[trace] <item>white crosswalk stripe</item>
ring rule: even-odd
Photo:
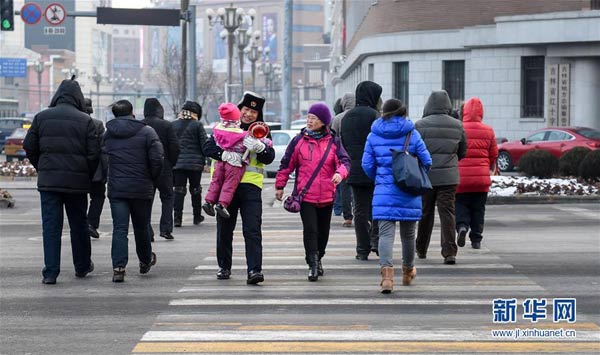
[[[497,352],[502,345],[489,331],[495,327],[492,321],[492,302],[494,298],[518,298],[520,307],[526,297],[547,297],[547,291],[540,285],[518,272],[500,256],[487,249],[460,248],[456,266],[443,265],[437,244],[432,242],[427,260],[416,259],[418,274],[412,286],[401,286],[401,268],[397,266],[394,292],[387,296],[379,293],[380,276],[377,256],[372,254],[368,262],[354,260],[355,237],[354,228],[341,228],[341,217],[333,217],[329,244],[323,262],[326,274],[316,282],[308,282],[302,238],[302,227],[299,216],[274,207],[264,207],[263,226],[263,267],[265,282],[258,286],[245,285],[246,262],[240,221],[234,234],[232,278],[228,280],[217,280],[215,274],[218,268],[214,249],[210,251],[169,304],[170,311],[158,317],[152,329],[145,333],[133,353],[274,353],[358,353],[366,351],[373,353],[392,353],[404,349],[429,352],[441,351],[458,353],[475,352]],[[577,340],[582,349],[600,338],[599,332],[593,329],[578,330]],[[432,308],[438,310],[440,327],[432,330],[423,319],[431,320],[437,314],[418,310]],[[451,318],[461,319],[467,313],[477,320],[474,324],[456,324]],[[395,262],[400,266],[401,244],[397,235],[394,247]],[[536,344],[541,352],[545,346],[560,349],[555,343]],[[434,236],[439,235],[439,226],[435,227]],[[571,347],[572,352],[579,352],[577,347]]]

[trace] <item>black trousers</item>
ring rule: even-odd
[[[457,232],[460,227],[464,227],[470,230],[469,237],[472,242],[481,242],[484,227],[485,209],[487,198],[487,192],[474,192],[470,193],[456,193],[456,228]]]
[[[191,196],[192,207],[194,215],[200,215],[202,210],[201,208],[202,204],[202,188],[200,184],[201,183],[202,171],[188,170],[173,170],[174,209],[174,212],[179,215],[183,214],[184,200],[186,193],[186,186],[189,180],[189,189]]]
[[[262,199],[261,195],[262,191],[259,187],[248,183],[241,183],[238,187],[231,203],[227,209],[230,215],[228,219],[217,216],[217,259],[219,267],[227,270],[231,270],[232,262],[232,251],[233,233],[235,229],[239,210],[242,221],[242,231],[245,243],[245,247],[247,264],[247,271],[262,272],[262,235],[261,231],[262,217]]]
[[[99,227],[100,218],[103,207],[105,200],[106,182],[92,182],[90,191],[89,195],[90,197],[89,208],[87,213],[88,223],[92,228],[98,229]]]
[[[358,255],[369,255],[370,251],[378,248],[379,241],[377,223],[372,220],[372,204],[374,187],[370,186],[363,186],[351,185],[352,189],[354,205],[354,221],[356,238],[357,242],[356,251]]]
[[[418,230],[416,242],[416,249],[419,254],[426,254],[430,243],[435,217],[435,207],[437,205],[441,226],[441,253],[444,258],[448,256],[456,256],[458,248],[456,243],[455,220],[455,197],[456,185],[447,185],[445,186],[434,186],[433,189],[422,196],[423,215],[418,224]]]
[[[331,217],[332,213],[333,205],[318,207],[311,203],[302,202],[301,207],[300,214],[303,224],[303,238],[307,265],[309,262],[309,255],[318,254],[320,260],[324,256],[329,237]]]
[[[171,233],[173,230],[173,218],[174,202],[173,179],[173,175],[164,175],[159,178],[157,188],[159,191],[159,197],[161,201],[160,233]],[[152,227],[150,225],[151,231],[151,235],[153,235]]]

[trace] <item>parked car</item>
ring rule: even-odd
[[[523,154],[531,150],[538,149],[542,149],[548,151],[558,158],[564,153],[576,147],[586,147],[592,149],[596,149],[600,148],[600,131],[591,128],[581,127],[549,127],[532,132],[527,138],[523,138],[519,141],[508,142],[499,145],[499,155],[497,161],[498,168],[503,172],[511,171],[514,167],[518,167],[518,163]]]
[[[304,118],[305,119],[300,119],[292,121],[291,124],[291,129],[301,129],[305,127],[306,127],[306,119]]]
[[[9,137],[5,139],[5,149],[6,161],[11,161],[16,158],[20,161],[25,160],[26,156],[25,150],[23,148],[23,141],[27,133],[28,129],[22,128],[16,128],[13,132]]]
[[[288,145],[291,141],[299,132],[299,130],[272,130],[271,133],[274,148],[275,152],[275,158],[273,162],[265,167],[267,177],[275,177],[280,165],[282,157],[284,156],[286,149]]]
[[[16,117],[4,117],[0,119],[0,150],[4,149],[5,142],[7,137],[11,135],[15,129],[20,128],[28,128],[31,124],[32,120],[30,118]]]

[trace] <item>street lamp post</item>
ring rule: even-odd
[[[238,52],[239,61],[240,61],[239,67],[240,71],[240,78],[241,88],[242,94],[244,91],[244,81],[243,77],[244,63],[244,57],[245,49],[249,42],[249,38],[250,34],[248,33],[246,28],[239,28],[236,32]]]
[[[100,85],[103,79],[103,78],[102,74],[98,71],[96,67],[94,67],[94,73],[92,76],[93,81],[96,83],[96,90],[97,102],[96,107],[99,108],[100,106],[100,94],[99,89],[100,91]]]
[[[265,79],[265,89],[267,92],[267,97],[270,98],[270,77],[272,70],[272,64],[269,62],[263,62],[262,65],[262,74],[264,75]],[[264,52],[267,53],[266,55],[268,56],[268,48],[266,48]]]
[[[250,48],[246,48],[248,58],[251,63],[252,75],[252,83],[253,91],[256,91],[256,82],[255,84],[256,76],[256,62],[259,58],[261,51],[262,53],[262,48],[257,45],[258,41],[260,38],[260,31],[255,31],[253,35],[253,39]]]
[[[211,27],[218,23],[221,23],[227,32],[228,52],[228,70],[227,95],[227,100],[231,100],[232,69],[233,49],[235,38],[234,32],[243,24],[245,23],[245,10],[242,8],[234,8],[232,2],[228,7],[222,8],[224,7],[219,8],[216,12],[210,8],[205,11]],[[254,9],[250,9],[248,14],[253,21],[256,13]]]
[[[38,82],[38,102],[40,112],[42,110],[41,89],[42,74],[44,70],[44,63],[40,60],[39,59],[34,62],[33,68],[37,74]]]

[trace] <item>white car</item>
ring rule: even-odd
[[[300,132],[299,128],[298,130],[273,130],[270,132],[272,137],[273,146],[275,151],[275,156],[274,161],[270,164],[265,166],[265,170],[268,177],[275,177],[280,165],[282,159],[285,153],[286,149],[291,140]]]

